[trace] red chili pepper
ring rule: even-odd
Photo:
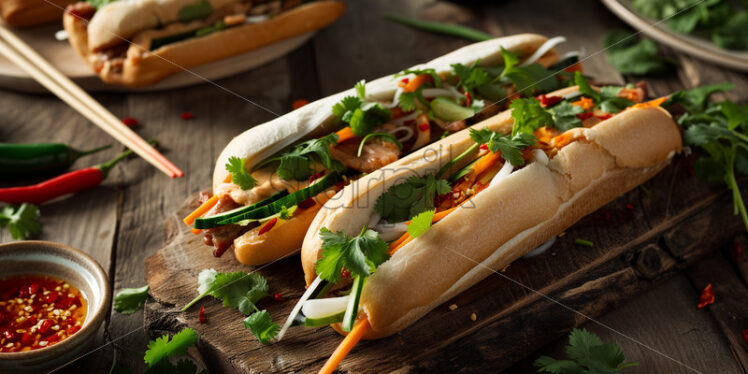
[[[606,114],[599,116],[596,117],[600,119],[602,120],[605,120],[611,118],[612,116],[611,114],[607,113]]]
[[[23,333],[22,337],[21,338],[21,344],[24,345],[31,345],[34,341],[34,337],[27,333]]]
[[[484,143],[485,144],[481,144],[480,147],[481,150],[488,150],[488,145]]]
[[[32,295],[38,292],[39,288],[39,284],[34,282],[33,282],[29,285],[28,289],[29,295]]]
[[[593,117],[595,115],[591,112],[583,112],[585,113],[580,113],[576,115],[578,119],[583,120],[585,120]]]
[[[739,262],[743,254],[743,251],[741,243],[736,241],[737,242],[734,242],[730,249],[730,253],[732,257],[735,262]]]
[[[430,128],[430,126],[428,122],[425,122],[418,125],[418,129],[423,132],[428,131]]]
[[[352,276],[351,275],[350,271],[344,268],[341,270],[341,274],[342,278],[348,279]]]
[[[709,283],[705,288],[701,294],[699,298],[699,302],[697,306],[699,309],[711,304],[715,303],[715,295],[711,283]]]
[[[111,161],[91,167],[66,173],[56,177],[34,185],[28,186],[4,188],[0,189],[0,202],[4,202],[10,204],[20,204],[25,203],[40,204],[56,198],[98,186],[100,185],[107,176],[109,171],[120,161],[132,154],[132,150],[127,150]],[[157,141],[150,141],[151,144],[156,145]]]
[[[204,307],[205,306],[201,306],[199,313],[199,321],[201,324],[205,324],[207,321],[205,314]]]
[[[185,112],[183,112],[180,116],[182,120],[188,120],[193,118],[194,116],[191,112],[187,111]]]
[[[44,319],[39,326],[39,327],[38,331],[42,334],[43,334],[47,333],[54,323],[53,320],[49,319]]]
[[[284,301],[285,300],[283,296],[279,293],[275,293],[273,296],[274,300],[280,302]]]
[[[307,199],[298,203],[297,206],[300,209],[307,209],[315,205],[316,203],[313,198],[308,198],[310,199]]]
[[[310,177],[309,182],[310,184],[314,181],[320,178],[325,175],[325,171],[321,171],[321,172],[316,173],[311,176]]]
[[[292,108],[295,110],[300,108],[308,104],[308,100],[302,99],[297,99],[299,100],[294,100],[292,104]]]
[[[471,105],[472,99],[469,91],[464,92],[466,99],[466,106],[470,107],[469,106]]]
[[[263,234],[267,232],[273,228],[277,222],[278,220],[276,216],[269,221],[261,227],[258,233],[258,236]]]
[[[45,302],[48,304],[55,303],[57,300],[59,296],[60,295],[56,292],[52,292],[45,296]]]
[[[139,125],[139,123],[137,119],[131,117],[127,117],[122,119],[123,124],[124,124],[129,127],[134,127],[138,125]]]
[[[403,87],[409,83],[409,78],[404,78],[397,84],[401,87]]]
[[[538,99],[543,107],[553,106],[554,105],[560,102],[563,98],[558,96],[553,96],[549,97],[544,94],[543,94],[536,98],[537,99]]]
[[[633,204],[629,203],[626,203],[625,206],[628,210],[633,210],[634,208]]]

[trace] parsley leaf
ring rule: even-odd
[[[161,336],[154,341],[150,341],[148,345],[148,349],[145,354],[144,360],[148,367],[152,367],[165,358],[185,354],[188,347],[194,345],[198,339],[197,335],[194,330],[190,328],[186,328],[172,336],[171,341],[168,334]]]
[[[449,184],[446,180],[437,178],[433,175],[428,175],[423,177],[412,176],[403,183],[395,185],[391,187],[377,199],[375,206],[375,210],[380,214],[382,218],[392,223],[405,221],[410,219],[422,212],[434,209],[434,200],[436,196],[450,192],[451,188]]]
[[[276,323],[273,323],[270,315],[266,310],[262,310],[251,315],[243,320],[244,326],[250,330],[258,339],[262,344],[267,345],[269,344],[271,339],[275,338],[280,328]]]
[[[125,314],[131,314],[137,311],[144,305],[147,298],[148,297],[149,285],[138,288],[126,288],[119,291],[114,299],[114,307],[115,311]]]
[[[338,134],[332,133],[320,138],[309,140],[297,145],[291,150],[284,153],[278,156],[267,159],[254,168],[256,169],[275,161],[281,162],[276,170],[277,175],[286,180],[294,179],[297,180],[304,180],[310,177],[315,171],[313,167],[316,158],[325,168],[331,171],[343,171],[344,167],[340,161],[332,158],[330,151],[330,147],[336,145],[338,140]]]
[[[243,190],[248,190],[257,185],[256,179],[252,177],[246,168],[244,159],[237,157],[233,156],[229,158],[229,159],[224,168],[231,174],[231,179],[233,183],[237,185]]]
[[[543,108],[538,100],[531,98],[526,99],[516,99],[511,102],[510,107],[512,111],[511,115],[514,120],[512,132],[512,136],[521,133],[533,134],[535,130],[545,126],[553,126],[553,119],[552,114]]]
[[[658,55],[658,46],[651,40],[647,39],[643,39],[638,42],[636,37],[632,34],[621,30],[617,30],[608,33],[605,37],[604,42],[604,46],[608,54],[608,61],[622,74],[634,74],[638,75],[655,74],[661,74],[672,70],[677,61],[671,58],[662,57]]]
[[[584,111],[584,109],[577,105],[572,105],[567,101],[563,101],[550,109],[553,117],[555,128],[562,132],[566,131],[570,129],[582,126],[582,121],[576,116]]]
[[[408,226],[407,231],[411,237],[415,238],[419,236],[425,232],[431,227],[433,218],[435,214],[436,210],[435,209],[422,212],[415,216],[413,218]]]
[[[351,237],[341,231],[333,232],[324,227],[320,231],[320,235],[323,241],[322,257],[316,262],[316,272],[322,279],[332,283],[337,283],[341,278],[341,272],[344,267],[354,276],[360,276],[365,277],[373,273],[376,267],[389,258],[389,246],[379,238],[378,233],[365,227],[358,236]]]
[[[38,207],[32,204],[24,203],[17,207],[9,205],[2,208],[0,212],[0,228],[7,226],[13,239],[24,240],[41,232],[41,224],[39,220],[40,215]]]
[[[542,356],[535,361],[533,365],[538,368],[538,372],[565,374],[570,373],[611,373],[609,374],[617,373],[625,368],[633,366],[639,366],[637,362],[624,363],[625,358],[622,351],[619,346],[612,342],[603,343],[597,335],[589,332],[585,329],[573,329],[569,335],[569,343],[566,347],[566,353],[569,359],[567,360],[557,360],[547,356]]]
[[[472,140],[478,144],[486,144],[491,152],[495,152],[500,151],[502,157],[516,167],[524,165],[525,161],[522,155],[522,150],[537,143],[537,139],[533,134],[523,133],[519,133],[513,136],[504,135],[500,133],[485,128],[480,130],[470,129],[470,135]]]

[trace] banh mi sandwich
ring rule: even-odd
[[[245,132],[232,140],[219,156],[213,176],[213,195],[204,197],[204,204],[185,219],[185,223],[204,232],[205,243],[214,247],[214,255],[219,256],[233,245],[236,258],[244,264],[258,265],[295,253],[300,249],[306,231],[322,204],[351,180],[372,172],[449,134],[460,130],[498,111],[509,98],[538,94],[567,84],[572,75],[562,69],[577,61],[574,57],[560,65],[553,47],[564,38],[547,39],[539,35],[526,34],[495,39],[470,45],[427,63],[369,83],[359,82],[355,88],[320,100]]]
[[[0,14],[5,22],[16,27],[23,27],[34,26],[55,21],[59,21],[62,17],[63,11],[66,6],[74,2],[74,0],[0,0]]]
[[[681,149],[681,132],[669,113],[660,107],[665,98],[643,103],[643,88],[610,87],[592,88],[578,72],[574,86],[537,98],[513,100],[511,109],[422,149],[361,178],[342,190],[321,209],[309,228],[303,244],[301,258],[308,288],[278,337],[295,321],[306,326],[331,325],[340,332],[351,332],[322,372],[330,372],[358,339],[382,338],[403,330],[426,313],[549,240],[586,215],[659,173]]]
[[[251,0],[135,0],[91,1],[69,5],[62,20],[71,44],[78,53],[106,83],[130,86],[142,86],[154,83],[181,70],[243,53],[295,36],[326,27],[341,16],[346,6],[341,1],[325,0],[308,1],[294,0],[255,1]]]

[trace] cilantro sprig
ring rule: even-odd
[[[231,156],[225,166],[225,168],[231,175],[231,181],[235,184],[239,186],[243,190],[248,190],[252,188],[257,185],[257,181],[249,172],[246,168],[245,160],[235,156]]]
[[[412,176],[402,183],[393,186],[387,189],[377,200],[375,204],[375,210],[380,214],[382,218],[392,223],[406,221],[425,211],[434,209],[434,200],[436,196],[451,192],[451,187],[446,180],[438,178],[433,175],[428,175],[423,177]]]
[[[524,149],[537,143],[537,138],[531,133],[520,132],[512,136],[505,135],[485,128],[480,130],[470,129],[470,138],[477,144],[486,144],[491,152],[501,152],[501,156],[515,167],[523,166],[525,161],[521,154]]]
[[[198,339],[196,332],[192,328],[187,328],[175,334],[170,338],[168,334],[162,336],[153,341],[149,341],[148,348],[143,359],[150,369],[161,363],[164,363],[170,366],[171,365],[166,358],[185,354],[188,347],[194,345]]]
[[[272,339],[276,336],[279,330],[279,326],[272,322],[272,318],[266,310],[262,310],[252,314],[244,319],[243,322],[244,326],[252,332],[263,345],[268,345]]]
[[[114,299],[114,310],[123,314],[132,314],[141,308],[145,303],[148,297],[149,285],[138,288],[126,288],[119,291]]]
[[[338,117],[341,121],[349,124],[355,136],[364,136],[373,131],[375,127],[384,123],[390,119],[392,114],[390,110],[378,103],[365,101],[365,81],[363,80],[356,83],[355,88],[357,96],[346,96],[340,102],[335,104],[332,109],[333,114]]]
[[[425,232],[431,227],[433,219],[435,215],[436,211],[435,209],[432,210],[424,211],[413,217],[407,229],[408,234],[412,237],[415,238],[421,235]]]
[[[657,45],[651,40],[647,39],[638,40],[634,35],[628,32],[620,30],[616,30],[608,33],[605,37],[604,42],[604,47],[608,54],[608,61],[622,74],[634,74],[638,75],[657,74],[661,74],[672,70],[677,62],[677,60],[660,56]]]
[[[504,68],[500,77],[510,81],[515,85],[516,90],[526,95],[531,95],[540,92],[549,92],[559,88],[559,81],[554,77],[554,73],[546,69],[542,65],[536,64],[532,64],[524,66],[519,66],[519,56],[501,47],[501,52],[504,62]]]
[[[637,362],[624,363],[625,359],[623,352],[614,342],[603,343],[598,336],[584,329],[573,329],[569,335],[569,343],[566,347],[567,360],[558,360],[548,356],[542,356],[535,361],[533,365],[538,368],[538,372],[553,373],[558,374],[589,373],[612,374],[621,372],[623,369],[634,366],[638,366]]]
[[[14,206],[10,205],[2,207],[0,211],[0,229],[7,226],[13,239],[21,240],[25,240],[41,232],[41,224],[39,221],[40,215],[39,208],[32,204],[24,203],[19,206]]]
[[[322,257],[316,262],[316,272],[322,279],[332,283],[340,282],[342,269],[346,268],[353,276],[368,277],[378,266],[389,258],[388,245],[380,239],[378,233],[364,227],[359,235],[352,237],[341,231],[333,232],[324,227],[320,230],[320,235],[323,241]]]
[[[553,127],[553,118],[551,113],[542,107],[539,101],[533,98],[519,99],[513,100],[509,107],[512,109],[512,117],[514,121],[512,132],[512,137],[520,133],[532,134],[538,129],[544,126]]]
[[[342,163],[331,156],[330,147],[336,145],[338,140],[338,134],[332,133],[317,139],[312,139],[297,145],[292,149],[278,156],[269,158],[255,167],[255,169],[262,167],[272,162],[279,161],[279,165],[276,170],[276,174],[285,180],[304,180],[310,177],[315,172],[314,165],[318,160],[328,171],[343,171],[344,167]]]
[[[451,65],[454,74],[457,78],[457,82],[456,86],[463,89],[463,90],[472,94],[476,88],[492,83],[493,78],[486,70],[478,66],[479,61],[477,60],[470,66],[466,66],[462,64],[458,63]]]

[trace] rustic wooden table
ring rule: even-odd
[[[583,48],[590,57],[584,64],[586,73],[606,82],[622,82],[635,79],[621,76],[607,62],[605,53],[601,51],[604,32],[625,26],[597,1],[589,0],[565,3],[549,0],[504,1],[496,3],[473,1],[463,8],[447,2],[422,0],[352,1],[345,16],[310,42],[285,57],[254,70],[211,84],[161,92],[129,94],[98,94],[94,96],[119,117],[135,117],[143,124],[137,130],[144,138],[159,138],[168,157],[187,173],[183,179],[171,180],[137,158],[117,167],[102,187],[42,206],[44,230],[40,238],[77,247],[92,255],[108,272],[114,289],[144,285],[144,260],[154,254],[164,241],[164,219],[173,216],[186,197],[209,186],[215,157],[232,136],[290,110],[293,99],[313,100],[350,87],[358,80],[375,78],[433,58],[468,43],[462,40],[415,31],[382,20],[380,13],[395,12],[426,19],[465,23],[498,35],[528,32],[566,36],[569,40],[559,48],[562,52]],[[729,243],[716,248],[683,272],[655,279],[656,287],[598,319],[602,323],[586,325],[605,340],[612,340],[622,346],[628,360],[638,361],[641,365],[628,373],[684,373],[689,372],[748,373],[748,342],[743,341],[741,330],[748,327],[748,315],[745,261],[736,265],[728,255]],[[54,97],[1,90],[0,140],[4,142],[65,142],[83,148],[109,143],[113,140]],[[127,316],[112,312],[93,351],[61,372],[108,372],[112,357],[112,346],[104,344],[113,338],[122,349],[118,362],[138,373],[143,370],[142,355],[148,340],[142,312]],[[731,81],[738,87],[726,96],[737,101],[748,101],[748,75],[732,71],[666,50],[681,61],[680,67],[669,75],[648,79],[654,96],[703,84]],[[561,337],[511,367],[507,372],[533,372],[531,362],[542,353],[561,357],[566,338]],[[714,283],[718,303],[704,309],[695,309],[699,291],[708,283]],[[114,151],[81,161],[76,166],[89,165],[110,158]],[[195,115],[191,120],[182,120],[179,115],[187,110]],[[6,232],[1,232],[0,243],[12,240]],[[491,363],[481,362],[481,369],[491,368]],[[462,366],[470,368],[476,362],[464,362]],[[526,328],[533,328],[531,321],[525,321]]]

